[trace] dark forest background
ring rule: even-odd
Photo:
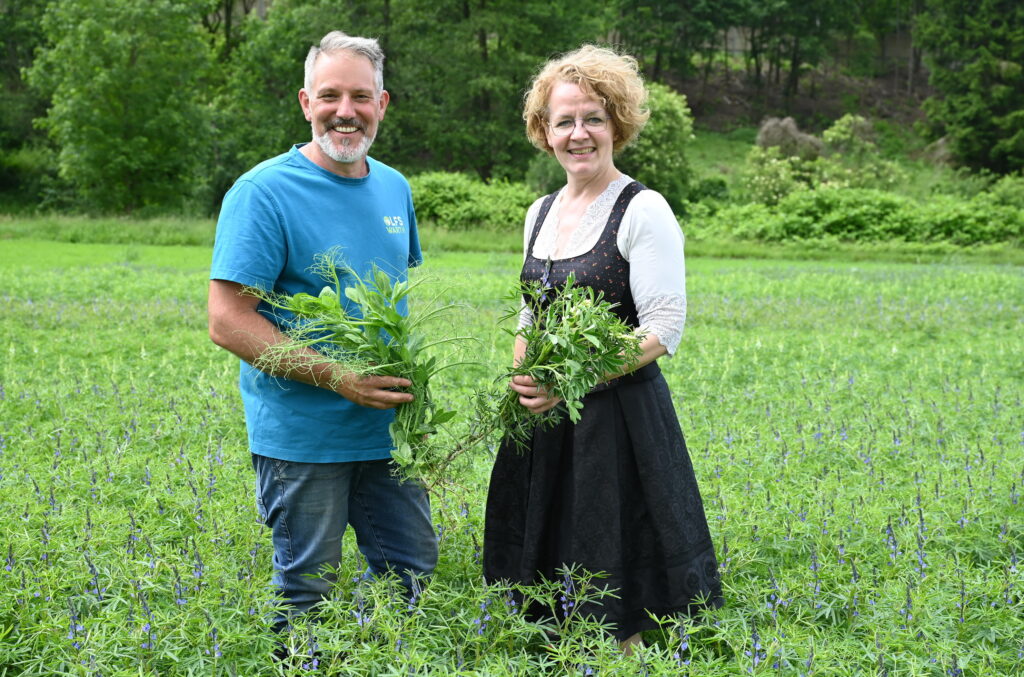
[[[1008,0],[603,0],[587,3],[559,3],[548,0],[63,0],[0,0],[0,112],[0,211],[55,210],[143,216],[171,213],[210,216],[235,178],[252,165],[310,137],[296,99],[305,51],[330,29],[379,38],[387,54],[385,82],[393,103],[372,154],[412,176],[427,171],[463,172],[487,182],[524,180],[539,160],[522,132],[521,99],[531,76],[547,58],[587,42],[610,45],[637,56],[649,81],[684,95],[699,133],[721,133],[757,126],[766,116],[791,117],[802,130],[818,134],[849,113],[909,130],[925,143],[940,142],[945,161],[975,173],[1009,174],[1024,168],[1024,4]]]

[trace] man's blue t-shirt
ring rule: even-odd
[[[327,283],[309,270],[315,256],[337,247],[344,262],[364,277],[374,264],[397,280],[405,280],[408,268],[422,261],[410,188],[404,177],[393,169],[368,157],[369,175],[353,180],[325,171],[304,156],[297,145],[288,152],[261,163],[240,177],[224,198],[218,222],[210,277],[291,295],[302,291],[316,296]],[[306,462],[345,462],[388,458],[392,448],[388,429],[395,412],[362,407],[330,391],[288,379],[271,377],[243,361],[240,373],[240,385],[252,453],[284,460]],[[262,302],[258,310],[278,326],[283,323]]]

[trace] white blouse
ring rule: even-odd
[[[686,314],[686,296],[683,234],[670,207],[662,195],[652,190],[642,190],[631,200],[622,218],[616,241],[619,252],[630,264],[630,288],[638,314],[641,331],[654,335],[671,356],[681,340]],[[531,253],[535,258],[561,260],[581,255],[591,250],[600,238],[611,211],[622,189],[633,180],[624,175],[614,181],[589,205],[577,227],[561,251],[554,251],[562,192],[557,196],[542,225]],[[534,202],[527,212],[524,231],[524,253],[529,244],[533,229],[543,198]],[[532,324],[532,313],[525,306],[520,315],[520,327]]]

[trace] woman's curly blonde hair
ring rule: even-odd
[[[636,59],[628,55],[621,55],[610,49],[589,45],[585,45],[545,64],[533,81],[525,99],[523,117],[526,123],[527,136],[536,147],[550,154],[554,151],[547,141],[546,133],[548,126],[548,104],[553,87],[559,83],[575,84],[585,93],[602,102],[612,121],[614,133],[613,152],[617,153],[635,140],[648,120],[650,113],[646,106],[648,95],[638,68]]]

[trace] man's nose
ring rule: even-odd
[[[336,117],[351,118],[355,117],[355,110],[354,103],[351,97],[347,96],[341,96],[338,101],[336,111]]]

